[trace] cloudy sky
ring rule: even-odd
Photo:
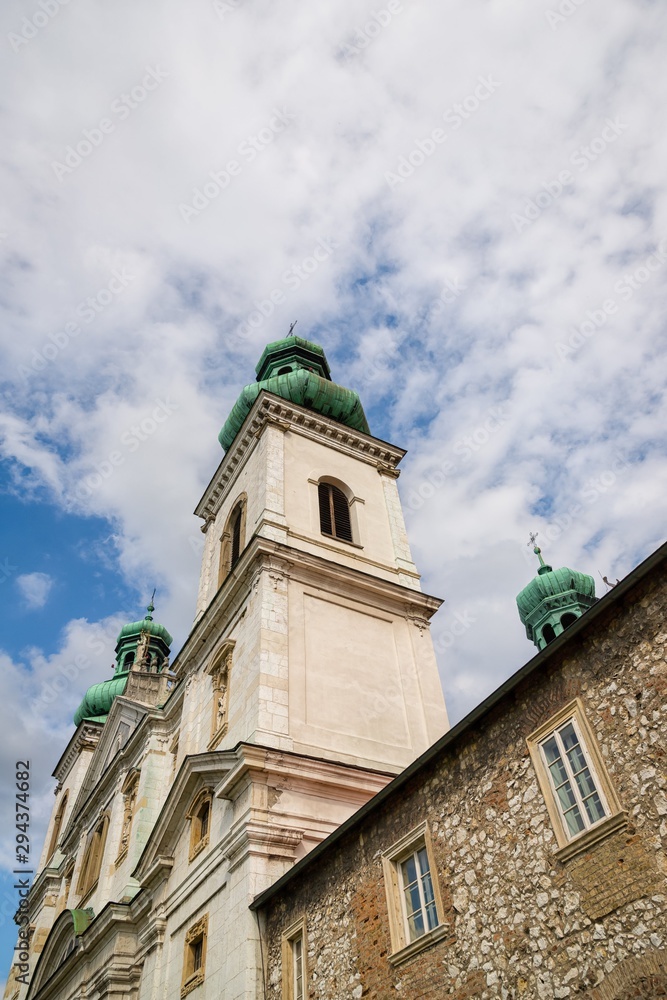
[[[217,433],[266,342],[284,335],[295,319],[298,333],[324,344],[336,381],[360,391],[373,433],[409,449],[400,484],[414,553],[427,591],[447,599],[433,627],[449,712],[456,721],[532,655],[513,598],[535,571],[527,534],[536,530],[550,561],[600,576],[622,577],[664,540],[665,277],[667,273],[665,6],[653,0],[380,0],[376,3],[208,0],[105,4],[97,0],[12,0],[2,6],[2,135],[0,222],[2,341],[0,590],[4,627],[0,640],[0,723],[3,780],[1,862],[12,868],[14,762],[29,755],[33,772],[33,837],[38,847],[53,800],[51,770],[72,730],[71,716],[88,684],[107,677],[118,625],[140,616],[154,586],[158,617],[182,644],[192,620],[202,537],[191,511],[221,457]],[[8,966],[15,896],[8,876],[0,885],[0,958]]]

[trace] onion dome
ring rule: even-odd
[[[543,648],[596,602],[594,578],[588,575],[564,566],[555,570],[543,560],[540,548],[535,545],[534,550],[540,561],[538,573],[516,598],[519,616],[526,629],[527,636],[539,649]]]
[[[229,449],[260,392],[264,390],[296,404],[308,408],[366,434],[370,434],[368,423],[358,394],[333,382],[325,354],[321,346],[296,336],[290,336],[267,345],[256,368],[257,380],[243,389],[219,435],[219,441],[225,451]]]
[[[105,723],[115,697],[124,693],[131,669],[149,672],[160,672],[168,662],[170,647],[173,640],[166,628],[153,620],[152,613],[155,609],[151,600],[144,619],[124,625],[119,633],[115,649],[116,657],[113,678],[93,685],[88,690],[74,716],[74,723],[78,726],[83,720]]]

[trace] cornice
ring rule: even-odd
[[[252,582],[260,572],[265,571],[284,576],[321,589],[323,582],[328,581],[348,596],[352,594],[365,602],[422,622],[425,626],[442,604],[443,600],[406,586],[327,559],[261,536],[254,536],[246,547],[238,562],[190,633],[172,666],[174,672],[180,679],[185,675],[191,662],[196,659],[198,665],[209,657],[220,640],[226,638],[243,604],[247,601]]]
[[[83,750],[95,750],[103,730],[103,724],[83,721],[79,726],[70,740],[63,754],[57,764],[52,774],[58,780],[58,789],[63,783],[76,760]]]
[[[200,779],[214,787],[234,764],[235,756],[233,751],[215,751],[189,756],[185,758],[162,806],[137,865],[132,875],[146,887],[154,878],[153,871],[156,865],[171,864],[173,860],[170,848],[177,837],[179,829],[186,817],[186,806],[194,793]]]
[[[118,696],[115,700],[105,726],[110,726],[108,733],[115,733],[114,721],[123,719],[123,711],[128,708],[133,712],[138,712],[141,716],[123,748],[119,750],[105,769],[99,768],[95,759],[91,760],[89,767],[96,766],[89,779],[86,775],[68,822],[62,841],[63,848],[70,848],[72,839],[75,834],[79,835],[83,827],[83,820],[96,817],[120,775],[130,768],[139,766],[145,748],[142,741],[147,735],[146,731],[149,721],[152,725],[150,735],[162,731],[165,736],[169,726],[160,709],[149,709],[144,706],[138,706],[133,702],[126,702],[122,696]],[[108,753],[109,743],[114,737],[105,733],[105,739],[100,741],[96,749],[101,760]]]
[[[379,472],[394,476],[398,475],[397,466],[406,453],[403,449],[358,431],[309,409],[305,408],[262,390],[254,403],[232,445],[217,469],[194,512],[205,521],[204,531],[217,514],[223,502],[229,485],[243,466],[254,449],[265,427],[269,425],[278,426],[282,432],[290,431],[312,440],[326,440],[327,445],[339,451],[357,458],[377,468]]]

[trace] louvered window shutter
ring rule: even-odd
[[[342,491],[332,484],[320,483],[318,487],[318,495],[320,516],[321,533],[352,542],[352,534],[349,507],[347,499]]]
[[[240,554],[241,532],[241,523],[242,511],[240,507],[234,519],[232,530],[232,539],[231,562],[231,567],[233,567],[238,560]]]

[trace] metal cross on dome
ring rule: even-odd
[[[529,535],[529,542],[526,544],[535,546],[538,533],[539,532],[530,532]]]

